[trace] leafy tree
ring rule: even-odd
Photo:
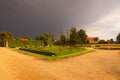
[[[45,33],[41,36],[36,36],[36,40],[39,41],[41,41],[41,45],[46,46],[52,46],[52,42],[54,38],[54,34],[47,32]]]
[[[0,32],[0,40],[6,40],[13,39],[13,34],[10,32]]]
[[[113,44],[115,42],[113,41],[115,40],[111,39],[109,40],[110,44]]]
[[[77,31],[75,27],[72,27],[70,30],[69,42],[70,46],[75,46],[77,43],[77,37],[78,39]]]
[[[41,42],[40,46],[41,45],[42,46],[47,45],[46,37],[44,35],[42,36],[36,36],[36,40]]]
[[[87,43],[87,35],[85,31],[86,30],[80,29],[78,32],[78,43],[82,44]]]
[[[8,40],[15,38],[14,37],[13,33],[9,32],[1,31],[0,34],[0,41],[2,45],[0,46],[8,46]]]
[[[35,36],[37,37],[35,38],[38,42],[39,40],[42,41],[44,40],[44,36]]]
[[[102,44],[107,44],[108,42],[103,39],[104,40],[99,40],[99,42],[97,43]]]
[[[43,34],[43,41],[45,46],[50,46],[51,48],[52,44],[52,38],[53,34],[47,32]]]
[[[37,35],[35,38],[35,40],[40,40],[40,36]]]
[[[120,33],[119,33],[116,38],[117,39],[117,43],[120,43]]]
[[[63,34],[61,34],[60,39],[61,45],[65,45],[66,44],[66,40],[67,40],[65,35]]]
[[[51,41],[54,42],[55,38],[54,40],[54,35],[55,34],[51,33]]]
[[[94,40],[97,41],[100,39],[97,37],[96,36]]]

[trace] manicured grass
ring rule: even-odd
[[[91,47],[91,45],[95,45],[97,47],[109,47],[107,46],[114,47],[120,47],[120,44],[83,44],[85,45],[81,45],[85,47]],[[80,44],[76,45],[79,46],[81,46]]]
[[[70,47],[56,46],[53,47],[49,47],[35,48],[29,48],[29,50],[34,50],[31,52],[32,51],[27,51],[16,49],[15,50],[21,53],[22,53],[34,56],[40,57],[47,60],[53,60],[65,58],[76,56],[86,53],[91,52],[93,51],[85,48],[75,47],[77,48],[73,47],[72,48]],[[55,56],[50,56],[42,55],[41,52],[46,52],[49,54],[51,53],[55,53]],[[40,50],[40,53],[34,53],[34,51],[35,51],[39,52]]]

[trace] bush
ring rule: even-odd
[[[24,47],[29,48],[34,47],[38,46],[37,47],[41,46],[41,41],[32,40],[28,41],[16,40],[9,40],[9,47],[14,47],[12,46],[17,47]]]

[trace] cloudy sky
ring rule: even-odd
[[[115,39],[115,38],[120,31],[120,0],[0,0],[0,31],[8,31],[12,32],[17,36],[29,36],[31,37],[39,34],[43,34],[45,32],[51,32],[58,36],[60,32],[64,32],[64,33],[72,26],[77,26],[75,27],[79,30],[81,28],[85,29],[89,37],[98,37],[101,39],[108,39],[112,38]]]

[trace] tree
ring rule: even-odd
[[[14,37],[13,33],[9,32],[1,31],[0,34],[0,41],[2,45],[0,46],[6,46],[7,48],[8,44],[8,40],[15,38]]]
[[[52,34],[51,32],[51,41],[54,42],[55,41],[54,36],[53,32]]]
[[[77,43],[77,37],[78,39],[77,31],[75,27],[72,27],[70,30],[69,42],[70,46],[75,46]]]
[[[42,41],[44,40],[44,36],[35,36],[37,37],[35,38],[38,42],[39,40]]]
[[[40,42],[40,45],[43,46],[44,46],[44,37],[39,35],[37,35],[35,39]]]
[[[119,42],[120,44],[120,33],[119,33],[116,38],[118,44]]]
[[[99,42],[97,43],[102,44],[107,44],[108,42],[103,39],[104,40],[99,40]]]
[[[94,40],[96,41],[99,41],[99,38],[97,37],[96,36]]]
[[[53,34],[47,32],[43,34],[43,38],[44,40],[43,41],[45,46],[50,46],[51,48],[52,44],[52,40]]]
[[[87,43],[87,35],[85,31],[86,30],[80,29],[78,32],[78,43],[82,44]]]
[[[45,33],[41,36],[36,36],[36,40],[39,41],[41,41],[41,45],[46,46],[50,46],[51,47],[53,43],[52,43],[54,40],[54,34],[47,32]]]
[[[66,44],[66,40],[67,40],[65,35],[63,34],[61,34],[60,39],[61,45],[65,45]]]
[[[8,39],[6,40],[13,39],[13,33],[9,32],[0,32],[0,40],[5,40]]]
[[[111,38],[109,41],[110,44],[113,44],[114,42],[113,38],[112,40]]]
[[[40,36],[37,35],[35,38],[35,40],[40,40]]]

